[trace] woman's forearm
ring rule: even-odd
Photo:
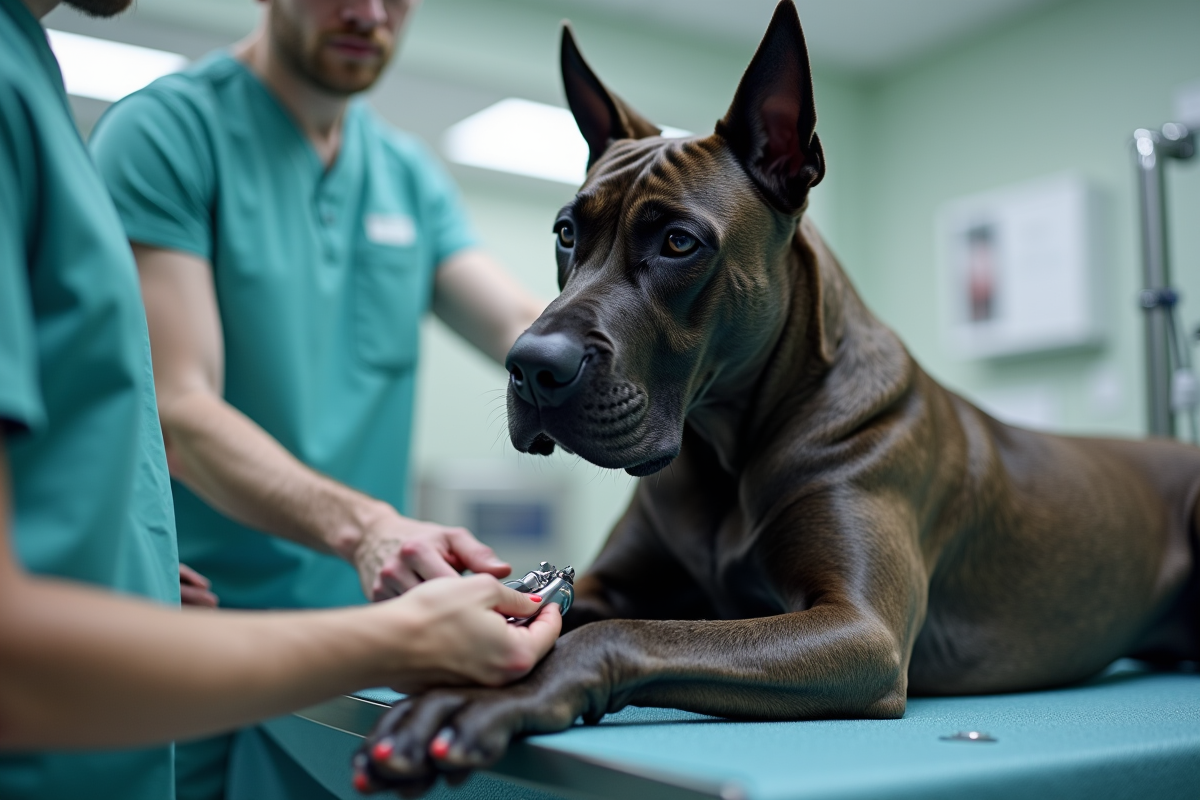
[[[336,694],[397,677],[396,664],[379,663],[389,650],[371,621],[372,609],[262,613],[175,610],[65,582],[38,579],[10,571],[0,582],[0,748],[21,750],[45,747],[121,747],[207,734],[287,712]]]

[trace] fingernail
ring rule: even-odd
[[[454,733],[451,728],[447,727],[440,730],[431,744],[429,750],[432,757],[439,760],[446,758],[454,738]]]
[[[365,794],[369,793],[372,787],[371,786],[370,780],[364,772],[356,772],[353,778],[353,787],[360,793]]]
[[[377,761],[387,761],[394,752],[394,741],[390,739],[384,739],[376,743],[372,749],[372,757]]]
[[[532,601],[540,603],[542,601],[542,597],[538,595],[532,595],[532,593],[529,597]]]

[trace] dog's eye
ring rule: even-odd
[[[682,232],[676,231],[668,233],[663,248],[662,254],[666,256],[683,256],[688,254],[695,250],[698,245],[698,241],[692,236]]]
[[[559,245],[567,249],[573,248],[576,239],[573,224],[568,221],[561,221],[556,227],[557,236]]]

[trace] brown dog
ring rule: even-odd
[[[758,720],[901,716],[908,693],[951,694],[1026,690],[1078,681],[1126,654],[1167,662],[1200,658],[1200,578],[1196,569],[1200,451],[1180,444],[1068,438],[1023,431],[996,421],[929,379],[892,332],[871,315],[803,212],[808,192],[824,175],[806,52],[795,8],[781,3],[725,117],[710,137],[670,141],[600,85],[565,32],[563,63],[567,97],[592,151],[588,181],[556,221],[561,294],[510,353],[509,423],[518,450],[547,454],[556,443],[599,465],[646,476],[592,569],[579,582],[566,636],[528,678],[507,688],[439,690],[403,702],[383,720],[374,737],[393,741],[390,758],[368,765],[376,783],[425,783],[436,774],[491,765],[516,733],[555,731],[636,704]],[[430,742],[448,728],[453,746],[431,759]]]

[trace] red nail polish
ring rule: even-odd
[[[388,739],[377,742],[372,749],[372,757],[377,761],[384,761],[388,759],[394,751],[394,742]]]
[[[361,772],[357,772],[354,776],[353,781],[354,788],[359,792],[363,794],[369,793],[371,788],[369,779],[365,773]]]
[[[450,747],[450,743],[447,739],[438,738],[433,741],[430,746],[430,754],[437,759],[444,759],[448,754]]]
[[[540,602],[542,601],[542,597],[538,595],[532,595],[532,594],[529,596],[532,601],[536,602]]]

